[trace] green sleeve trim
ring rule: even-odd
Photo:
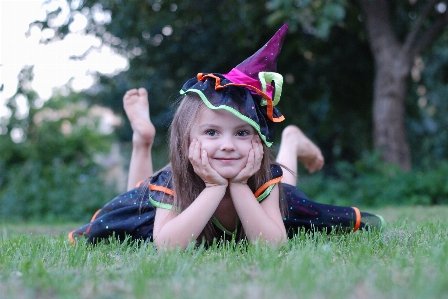
[[[206,97],[200,90],[196,89],[189,89],[185,91],[181,90],[179,94],[183,95],[189,92],[194,92],[198,94],[201,98],[206,106],[211,109],[214,110],[226,110],[230,112],[236,116],[237,117],[254,127],[265,144],[269,147],[272,145],[272,142],[268,142],[266,139],[266,136],[263,135],[260,130],[260,127],[256,122],[249,118],[243,115],[236,110],[230,107],[225,105],[221,105],[217,107],[211,104]]]
[[[233,234],[233,233],[224,228],[215,216],[211,216],[213,217],[211,219],[214,224],[226,234],[230,235],[231,237]]]
[[[156,201],[149,196],[148,198],[152,205],[156,207],[156,208],[160,208],[170,210],[174,209],[173,208],[173,206],[169,204],[163,203],[159,203],[161,202]]]
[[[266,188],[264,192],[257,197],[258,202],[260,202],[266,198],[270,193],[275,186],[276,185],[278,184],[273,184]]]
[[[235,228],[236,227],[234,232],[230,232],[229,230],[225,229],[215,216],[212,216],[211,221],[221,230],[226,234],[230,236],[236,236],[238,228],[239,217],[237,217],[236,222]]]

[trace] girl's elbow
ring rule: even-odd
[[[286,242],[287,241],[287,237],[286,232],[278,241],[277,245],[279,246],[283,246]]]
[[[153,239],[153,243],[157,249],[158,250],[163,250],[167,248],[166,243],[165,241],[158,237],[156,237]]]
[[[282,246],[286,243],[287,239],[286,231],[285,233],[281,233],[269,236],[269,237],[265,235],[261,234],[260,234],[258,238],[253,237],[249,239],[251,243],[258,243],[260,242],[274,248]]]
[[[166,239],[167,238],[163,238],[159,237],[155,237],[153,240],[154,245],[156,246],[157,250],[172,250],[179,249],[183,250],[186,249],[191,242],[174,241],[170,238]]]
[[[284,228],[279,228],[279,233],[276,238],[273,238],[270,242],[271,246],[276,247],[282,246],[286,243],[287,239],[286,229],[283,227]]]

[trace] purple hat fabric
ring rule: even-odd
[[[268,42],[254,54],[235,67],[235,68],[253,79],[258,80],[258,73],[263,72],[277,72],[277,58],[281,51],[282,46],[288,29],[288,24],[284,24]]]

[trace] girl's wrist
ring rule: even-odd
[[[229,187],[234,186],[247,186],[247,181],[230,181],[229,183]]]
[[[225,194],[227,189],[227,186],[225,185],[213,185],[209,184],[211,185],[206,185],[206,188],[200,193],[202,194],[203,193],[207,194],[207,197],[212,198],[218,201],[221,201]]]
[[[228,184],[217,184],[205,183],[206,188],[221,188],[226,189],[228,186]]]

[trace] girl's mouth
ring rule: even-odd
[[[214,159],[224,164],[230,164],[237,160],[236,158],[216,158]]]

